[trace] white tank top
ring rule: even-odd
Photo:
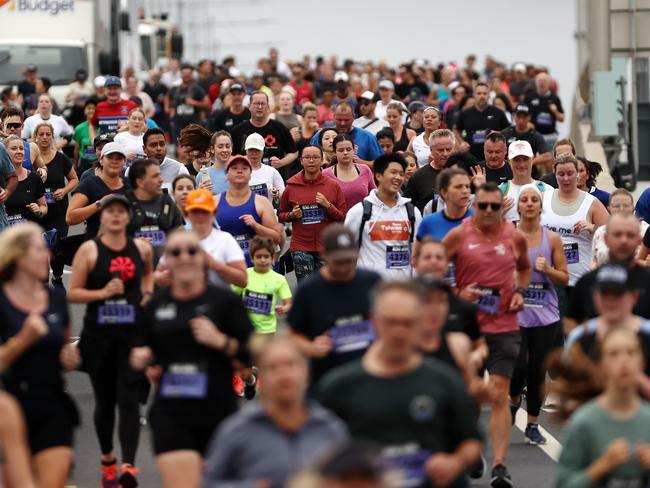
[[[553,211],[552,204],[553,196],[557,194],[558,189],[551,191],[545,191],[543,197],[543,212],[541,216],[541,222],[543,226],[559,234],[562,240],[568,264],[569,278],[569,286],[574,286],[578,279],[589,271],[592,255],[592,243],[593,235],[587,231],[575,235],[572,228],[580,220],[589,221],[588,212],[595,198],[590,194],[584,193],[584,199],[577,211],[573,215],[567,216],[558,215]]]
[[[429,163],[430,149],[428,142],[424,142],[424,132],[414,138],[412,143],[412,147],[417,159],[418,166],[422,167]]]

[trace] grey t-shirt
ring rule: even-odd
[[[15,171],[10,158],[4,146],[5,145],[0,144],[0,184],[4,189],[6,186],[6,176],[14,173]],[[5,208],[4,204],[0,204],[0,230],[5,228],[9,225]]]

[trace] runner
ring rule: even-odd
[[[224,421],[210,444],[209,453],[206,457],[205,475],[202,486],[206,488],[215,488],[225,486],[284,486],[298,470],[309,466],[332,448],[348,439],[346,426],[335,415],[317,404],[305,402],[304,395],[309,378],[308,362],[293,342],[285,338],[277,338],[268,342],[260,354],[258,362],[260,369],[260,402],[247,406]],[[300,446],[300,454],[296,456],[295,446]]]
[[[189,175],[180,175],[175,178],[172,183],[172,196],[182,214],[185,221],[185,226],[186,230],[191,229],[191,225],[187,219],[187,215],[185,208],[187,202],[187,198],[190,192],[196,189],[195,180],[193,177]]]
[[[388,123],[388,127],[392,130],[395,139],[394,152],[406,150],[411,142],[417,135],[414,130],[406,128],[402,121],[403,115],[408,114],[408,111],[402,102],[396,101],[389,103],[386,112],[385,119]]]
[[[24,123],[24,112],[19,108],[10,106],[4,109],[1,116],[3,137],[8,137],[14,135],[22,138],[22,130]],[[44,165],[40,157],[40,152],[36,143],[27,139],[23,139],[25,146],[25,158],[23,164],[24,168],[30,170],[36,168],[43,181],[45,180],[47,168]]]
[[[412,274],[411,260],[415,231],[421,220],[420,212],[409,199],[401,196],[400,192],[407,164],[403,157],[396,154],[382,155],[375,160],[373,168],[374,175],[379,185],[377,190],[373,190],[369,196],[349,210],[345,220],[345,225],[352,230],[359,243],[359,267],[375,271],[388,280],[408,280]]]
[[[326,168],[336,163],[336,156],[335,151],[333,145],[334,140],[338,134],[334,128],[326,128],[321,130],[318,134],[317,144],[322,148],[324,153],[323,164],[323,168]],[[313,137],[311,142],[313,145]]]
[[[510,386],[511,410],[514,422],[517,411],[522,402],[521,394],[526,386],[526,407],[528,419],[524,435],[529,444],[545,444],[547,440],[539,431],[538,418],[544,396],[544,384],[546,375],[545,360],[556,343],[556,337],[561,334],[561,324],[556,286],[565,286],[568,282],[568,272],[562,241],[559,235],[541,226],[542,196],[536,184],[528,184],[520,187],[517,204],[517,213],[521,215],[518,228],[526,239],[528,247],[528,258],[533,267],[532,279],[524,297],[524,308],[518,315],[522,339],[519,356]]]
[[[128,116],[126,129],[119,132],[115,135],[114,140],[122,145],[127,155],[127,168],[131,166],[136,159],[144,158],[146,156],[144,149],[143,134],[147,129],[145,119],[146,117],[144,111],[139,107],[131,110]]]
[[[552,171],[553,162],[553,158],[550,152],[551,147],[547,146],[543,136],[531,126],[531,120],[532,118],[529,106],[522,104],[516,106],[514,113],[514,123],[509,127],[503,130],[503,134],[509,147],[516,140],[526,141],[530,144],[533,155],[533,170],[538,177]]]
[[[93,166],[93,164],[97,159],[95,148],[93,143],[98,134],[98,129],[92,123],[94,115],[98,102],[96,98],[92,97],[85,100],[83,107],[83,112],[86,120],[75,127],[74,130],[73,140],[75,143],[73,163],[75,169],[80,177],[88,169]]]
[[[430,144],[430,138],[432,133],[440,128],[440,111],[435,107],[429,106],[424,109],[423,114],[423,124],[424,132],[423,132],[410,141],[409,146],[407,150],[414,152],[416,155],[419,167],[423,167],[430,163],[432,159],[432,154]]]
[[[75,369],[79,361],[79,355],[75,347],[70,344],[71,317],[62,291],[43,286],[49,274],[48,267],[49,254],[42,237],[42,229],[34,223],[25,223],[4,231],[0,236],[0,247],[3,251],[0,260],[0,338],[4,346],[2,384],[18,400],[26,420],[28,441],[32,456],[31,461],[38,487],[59,488],[65,485],[71,469],[73,457],[73,432],[80,422],[76,406],[65,391],[63,372]],[[14,448],[12,444],[3,450],[3,457]]]
[[[144,239],[132,239],[127,236],[126,230],[130,215],[130,202],[122,195],[110,195],[103,199],[99,217],[102,228],[99,236],[82,244],[74,257],[68,297],[70,303],[87,303],[79,347],[82,359],[82,369],[89,374],[95,400],[94,423],[101,450],[101,487],[108,488],[137,486],[135,462],[140,430],[139,400],[146,385],[144,376],[134,372],[129,368],[128,357],[131,344],[135,336],[135,327],[141,314],[140,307],[151,298],[153,287],[152,258],[153,252],[150,244]],[[113,446],[113,441],[116,406],[119,412],[118,438],[121,446],[122,460],[119,472]]]
[[[325,176],[321,170],[322,164],[322,151],[320,147],[311,144],[302,149],[300,160],[304,170],[287,181],[287,187],[282,195],[280,203],[279,216],[281,220],[292,224],[292,236],[290,246],[290,250],[296,276],[299,282],[322,267],[323,263],[321,235],[324,229],[333,222],[344,222],[347,207],[344,192],[336,180]]]
[[[285,183],[277,169],[267,164],[262,164],[262,160],[265,148],[265,143],[263,138],[260,134],[252,133],[246,138],[245,145],[246,156],[251,163],[252,168],[251,179],[249,185],[252,191],[257,194],[267,198],[273,203],[278,201],[285,188]]]
[[[554,165],[556,177],[559,184],[559,190],[544,191],[542,224],[549,229],[560,234],[564,245],[565,254],[569,267],[569,283],[566,295],[571,298],[571,290],[581,276],[588,272],[591,261],[591,246],[594,233],[599,226],[606,224],[609,216],[605,207],[595,197],[578,189],[578,162],[575,157],[568,155],[561,155],[556,160]]]
[[[375,116],[375,110],[376,104],[375,97],[375,93],[371,91],[365,91],[357,98],[357,102],[360,116],[355,119],[352,126],[364,129],[375,135],[382,129],[388,125],[387,121],[384,119],[380,119]]]
[[[241,301],[230,292],[208,285],[205,271],[207,267],[206,255],[200,252],[199,238],[192,232],[176,231],[169,236],[165,249],[165,258],[171,274],[171,287],[158,291],[145,308],[131,352],[131,364],[135,369],[142,370],[151,365],[160,365],[162,373],[149,414],[154,452],[163,487],[199,486],[203,467],[203,458],[209,441],[218,424],[227,416],[236,411],[236,398],[232,393],[233,361],[248,363],[247,344],[251,328]]]
[[[373,272],[357,268],[358,246],[352,231],[341,224],[332,224],[324,230],[322,235],[324,266],[316,273],[300,283],[295,293],[293,304],[288,316],[289,330],[311,363],[310,372],[312,387],[326,373],[337,366],[344,364],[361,356],[374,338],[369,321],[370,315],[370,292],[380,280],[380,276]]]
[[[102,134],[115,133],[122,127],[126,126],[126,122],[130,111],[138,107],[135,103],[129,100],[121,99],[122,83],[119,77],[115,76],[107,76],[104,83],[106,99],[98,103],[93,118],[93,124]]]
[[[163,188],[169,191],[173,181],[177,176],[189,173],[183,164],[167,156],[167,145],[164,132],[158,128],[153,128],[148,130],[142,135],[143,148],[144,152],[148,158],[155,160],[159,163],[161,175],[163,180]]]
[[[92,166],[84,171],[80,176],[80,183],[86,179],[91,176],[101,176],[101,152],[104,146],[109,142],[113,142],[113,134],[101,134],[96,136],[93,142],[93,145],[96,156],[96,160],[92,164]]]
[[[201,171],[196,177],[197,185],[201,188],[208,189],[214,195],[219,194],[228,189],[229,185],[225,170],[225,166],[227,162],[232,155],[232,138],[227,131],[221,130],[214,133],[211,138],[210,145],[212,148],[213,158],[212,163],[207,167],[207,171],[209,178],[204,178],[204,171]]]
[[[332,142],[335,155],[335,164],[322,171],[324,175],[337,181],[341,188],[345,197],[346,207],[346,212],[359,202],[363,201],[372,190],[376,188],[372,170],[369,166],[355,163],[354,144],[350,136],[343,134],[336,136]]]
[[[508,222],[502,220],[503,195],[494,183],[486,183],[477,190],[473,206],[475,215],[467,219],[458,227],[450,231],[443,241],[450,259],[455,259],[457,287],[460,297],[478,305],[479,309],[478,318],[481,331],[485,336],[489,352],[486,362],[486,368],[490,376],[489,386],[491,397],[490,437],[493,450],[491,485],[496,488],[512,486],[511,477],[505,465],[511,427],[511,415],[507,405],[510,382],[519,353],[521,338],[516,314],[524,307],[524,297],[531,278],[531,268],[528,258],[526,241],[523,235]]]
[[[244,253],[248,267],[252,266],[249,251],[250,239],[255,235],[269,237],[278,245],[281,240],[281,230],[273,208],[269,200],[252,192],[249,186],[252,169],[250,161],[244,156],[233,156],[226,165],[226,171],[231,187],[225,192],[214,197],[217,207],[216,222],[222,230],[229,233],[234,237]]]
[[[373,310],[373,327],[378,337],[362,358],[329,373],[318,386],[317,397],[323,406],[332,410],[347,424],[352,436],[374,442],[380,447],[379,461],[385,472],[401,477],[399,486],[467,486],[464,474],[480,457],[480,443],[472,406],[461,379],[448,366],[422,357],[415,347],[422,319],[422,291],[412,283],[393,282],[381,285],[376,289]]]
[[[505,182],[512,179],[513,175],[511,167],[506,160],[508,147],[507,146],[506,139],[501,132],[495,131],[489,131],[485,137],[483,148],[483,155],[484,159],[471,168],[473,184],[476,189],[484,182],[494,182],[498,184]]]

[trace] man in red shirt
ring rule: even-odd
[[[127,121],[129,112],[137,106],[133,101],[121,99],[122,86],[120,78],[116,76],[107,76],[104,85],[107,99],[97,104],[93,120],[93,124],[100,129],[100,133],[116,133]]]
[[[347,211],[347,205],[342,189],[336,180],[323,175],[321,170],[323,154],[321,148],[316,145],[308,145],[303,148],[300,158],[303,170],[288,180],[280,202],[280,219],[286,222],[292,222],[292,236],[290,248],[297,280],[300,281],[323,266],[321,234],[324,228],[332,222],[343,222]]]

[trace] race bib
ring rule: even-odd
[[[126,303],[126,299],[119,301],[108,301],[98,307],[98,315],[97,320],[100,325],[121,324],[135,324],[135,305]]]
[[[150,241],[152,247],[156,248],[164,246],[166,239],[166,234],[156,226],[150,227],[143,227],[141,230],[134,233],[134,237],[144,238]]]
[[[11,226],[16,225],[27,222],[27,218],[26,220],[22,215],[23,214],[16,214],[14,215],[9,215],[7,216],[9,225]]]
[[[499,308],[500,302],[500,295],[498,290],[489,288],[481,287],[477,287],[483,294],[479,297],[479,301],[478,305],[479,311],[489,314],[496,314]]]
[[[172,364],[163,375],[161,383],[160,392],[161,397],[166,398],[201,399],[207,396],[208,377],[206,373],[199,370],[197,366],[193,364]]]
[[[258,195],[262,196],[266,198],[269,198],[269,190],[266,184],[264,183],[262,184],[258,184],[249,186],[250,190],[254,193]]]
[[[580,262],[579,250],[578,243],[574,242],[572,243],[565,243],[563,246],[565,256],[568,264],[575,264]]]
[[[386,251],[386,269],[400,269],[407,268],[410,264],[410,248],[407,244],[402,246],[387,246]]]
[[[306,204],[300,206],[302,213],[301,223],[307,225],[313,224],[317,224],[323,222],[326,218],[325,213],[325,209],[317,204]]]
[[[457,287],[456,286],[456,279],[455,272],[456,268],[454,262],[449,262],[447,271],[443,277],[443,279],[447,284],[453,288]]]
[[[333,352],[338,353],[350,352],[365,349],[374,341],[375,337],[374,331],[369,320],[363,320],[361,321],[337,326],[330,328],[330,335],[333,345]]]
[[[478,130],[476,131],[475,131],[472,137],[472,142],[475,144],[484,144],[486,139],[487,134],[487,130]]]
[[[547,283],[541,282],[532,282],[526,290],[524,297],[524,303],[526,307],[543,307],[548,305],[549,301],[549,288]]]
[[[431,455],[431,453],[414,445],[396,448],[386,448],[380,455],[379,460],[382,472],[395,482],[395,486],[404,487],[419,487],[423,485],[427,479],[424,467],[426,462]]]
[[[194,107],[191,106],[187,104],[181,104],[177,106],[176,110],[176,114],[180,116],[190,116],[194,115]]]
[[[541,112],[537,115],[536,120],[536,124],[539,125],[549,126],[553,125],[554,120],[552,115],[549,113],[545,112]]]
[[[251,236],[249,235],[237,235],[239,236],[234,236],[235,239],[242,250],[245,254],[245,255],[249,255],[250,245],[250,240]]]
[[[244,306],[249,312],[264,315],[272,315],[273,294],[270,294],[253,292],[249,290],[244,290],[243,300]]]
[[[93,147],[94,146],[86,146],[84,149],[82,157],[85,159],[95,159],[96,157],[96,152]]]
[[[46,188],[44,194],[45,200],[48,205],[56,203],[56,201],[54,197],[54,193],[48,188]]]

